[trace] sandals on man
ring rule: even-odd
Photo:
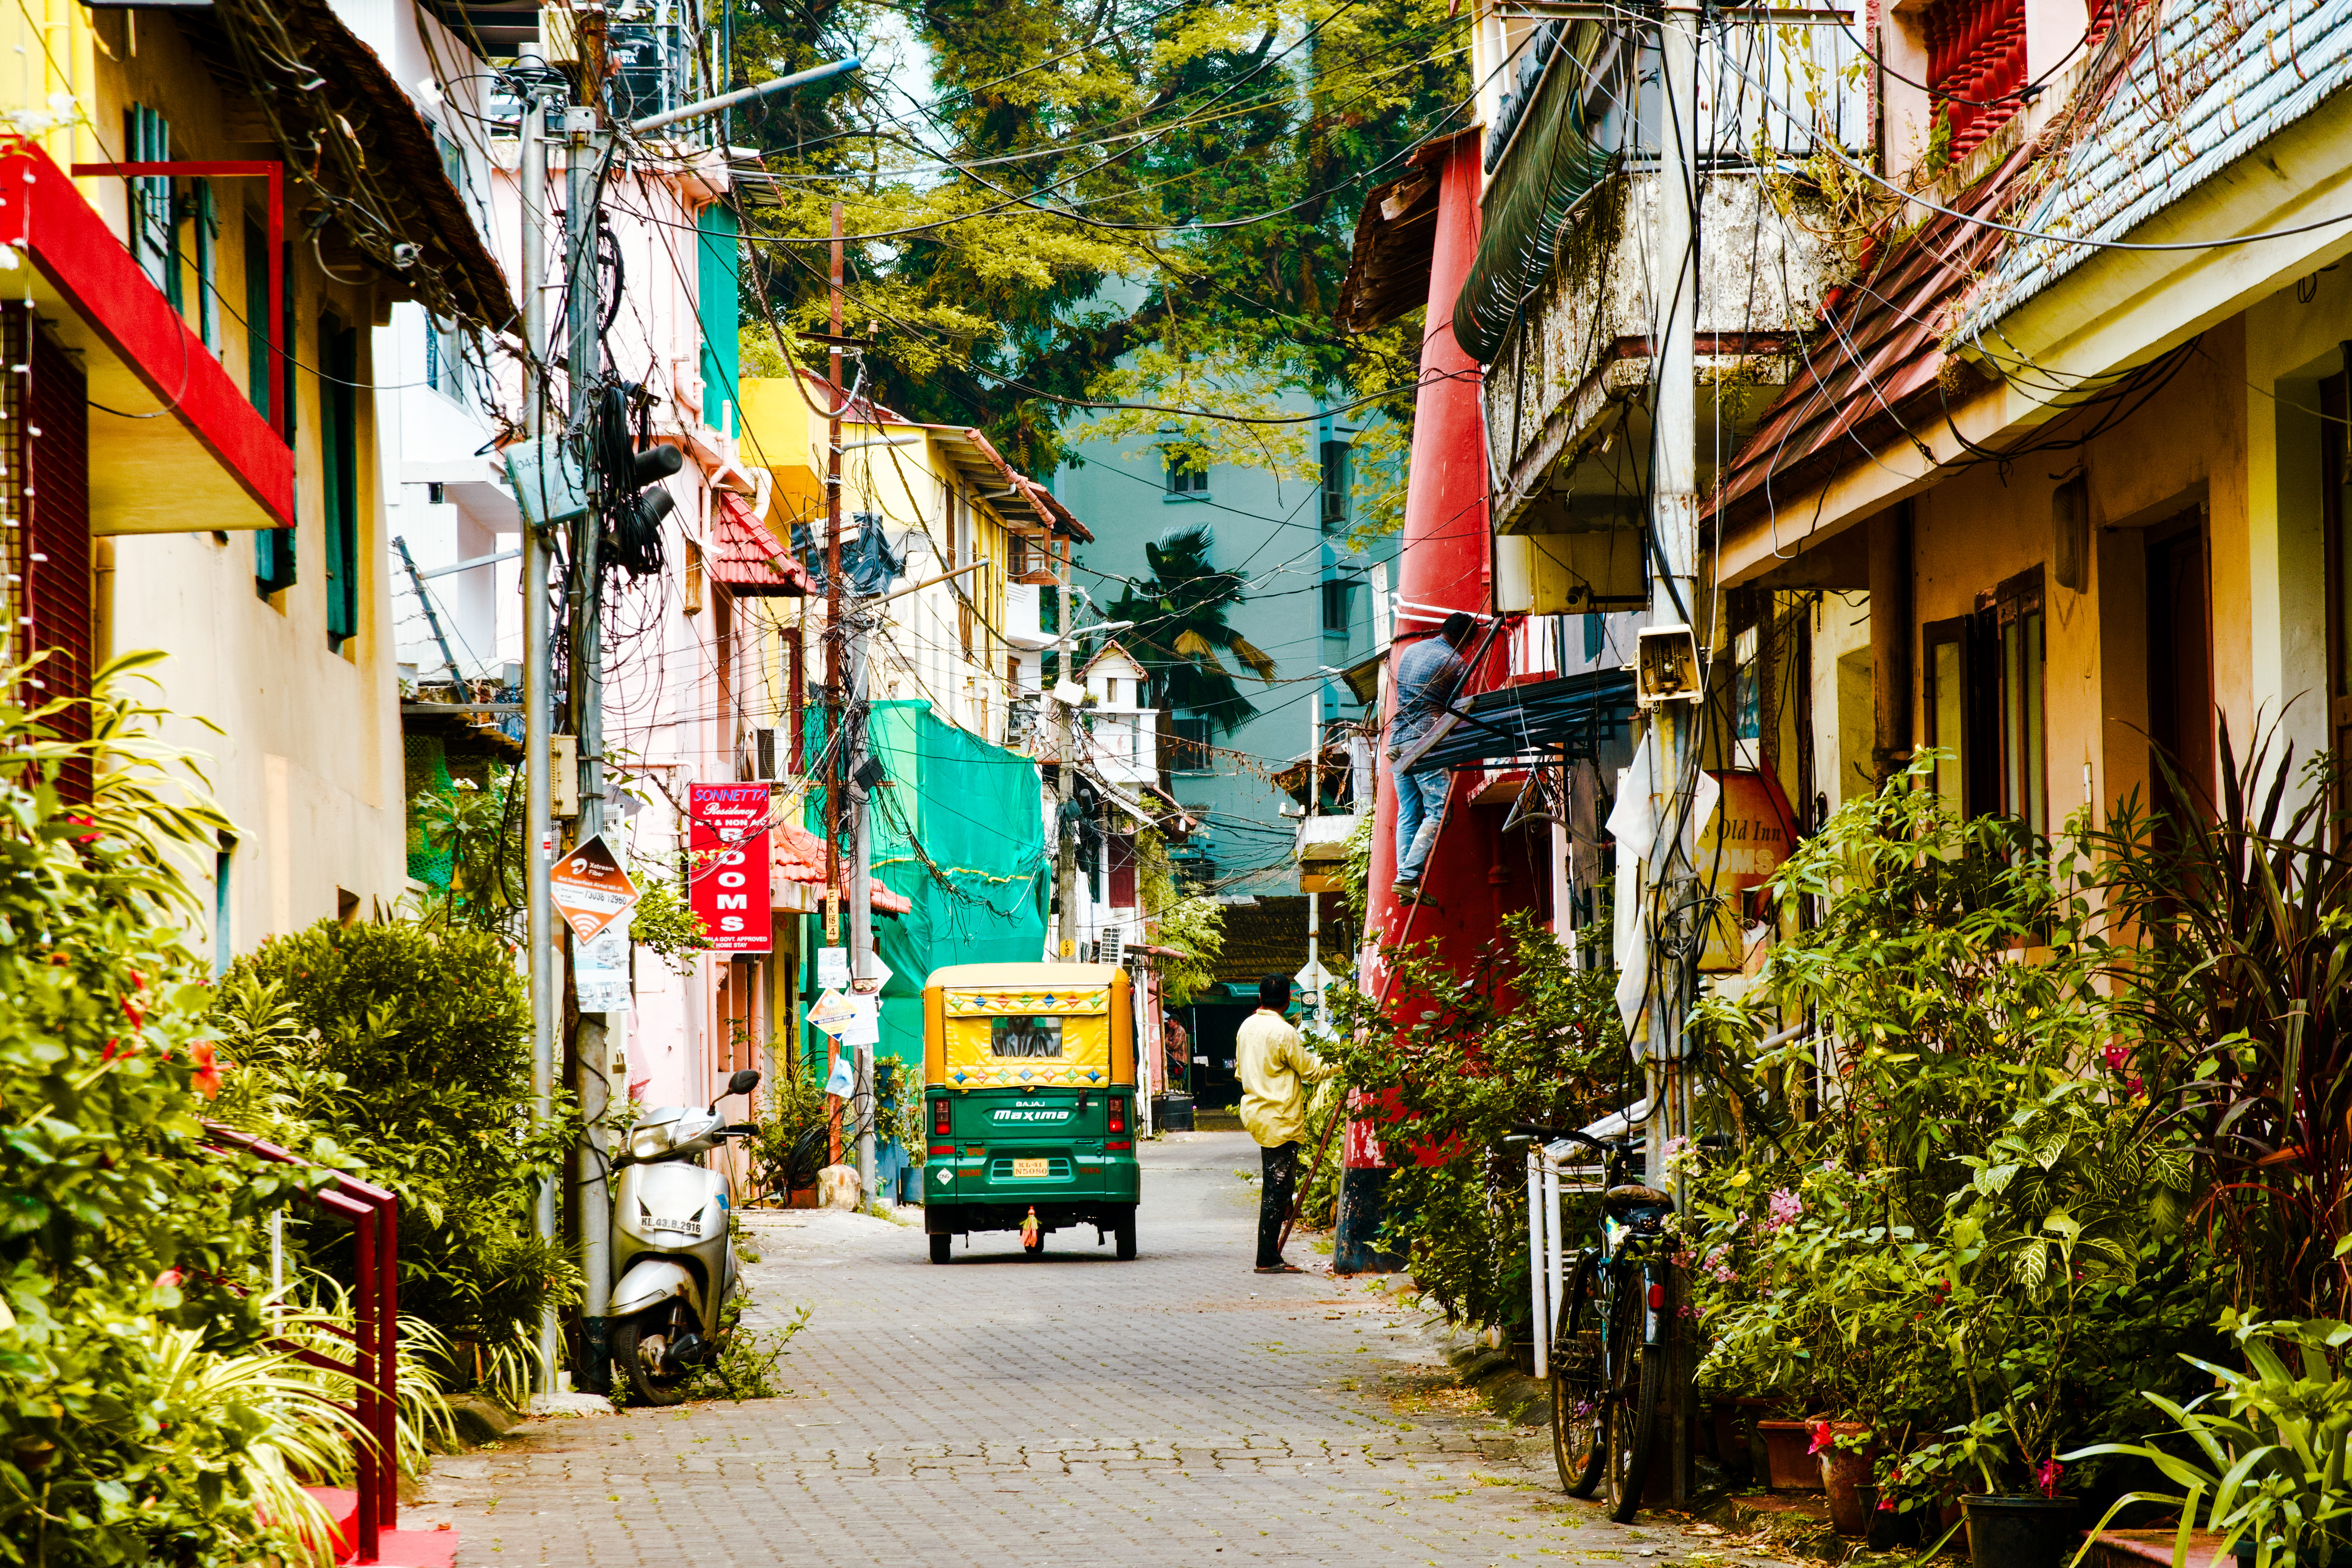
[[[1254,1272],[1263,1275],[1298,1274],[1307,1272],[1298,1267],[1286,1262],[1277,1266],[1255,1268]]]

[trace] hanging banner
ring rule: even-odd
[[[549,874],[552,906],[571,929],[576,942],[588,942],[626,914],[638,898],[638,891],[624,868],[618,853],[604,834],[597,834],[555,862]]]
[[[689,784],[689,904],[702,922],[713,951],[723,953],[765,953],[772,950],[772,898],[770,842],[771,785],[766,782]]]

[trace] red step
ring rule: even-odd
[[[335,1555],[339,1561],[349,1562],[355,1548],[358,1498],[356,1491],[348,1489],[313,1487],[303,1489],[322,1509],[331,1521]]]
[[[431,1530],[382,1530],[374,1563],[384,1568],[453,1568],[459,1535],[454,1529],[445,1528]],[[337,1562],[347,1564],[357,1563],[357,1493],[347,1489],[309,1488],[304,1489],[320,1504],[332,1522],[332,1538]]]
[[[2110,1529],[2100,1532],[2086,1559],[2088,1568],[2172,1568],[2177,1535],[2177,1529],[2124,1530]],[[2232,1559],[2221,1556],[2219,1552],[2223,1537],[2219,1533],[2191,1532],[2187,1557],[2188,1568],[2229,1568]]]

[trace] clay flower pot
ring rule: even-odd
[[[1862,1448],[1850,1447],[1847,1442],[1869,1430],[1866,1424],[1856,1422],[1824,1422],[1813,1424],[1808,1447],[1817,1459],[1822,1483],[1827,1494],[1832,1528],[1843,1537],[1858,1538],[1867,1534],[1877,1489],[1872,1481],[1877,1450],[1875,1443]]]
[[[1767,1454],[1767,1483],[1772,1490],[1812,1491],[1821,1489],[1821,1471],[1817,1461],[1807,1452],[1811,1437],[1811,1424],[1800,1421],[1759,1420],[1755,1426],[1762,1437]]]
[[[1743,1407],[1745,1402],[1718,1397],[1710,1403],[1709,1412],[1717,1459],[1729,1478],[1737,1481],[1747,1481],[1753,1468],[1746,1424],[1748,1413]]]

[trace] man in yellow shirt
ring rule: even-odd
[[[1306,1130],[1306,1084],[1330,1077],[1337,1069],[1310,1052],[1286,1016],[1291,999],[1291,978],[1279,973],[1264,976],[1259,986],[1260,1008],[1241,1025],[1236,1040],[1236,1070],[1244,1092],[1240,1105],[1243,1124],[1261,1147],[1263,1170],[1256,1268],[1262,1274],[1303,1272],[1283,1259],[1280,1250],[1281,1233],[1295,1193],[1299,1152]]]

